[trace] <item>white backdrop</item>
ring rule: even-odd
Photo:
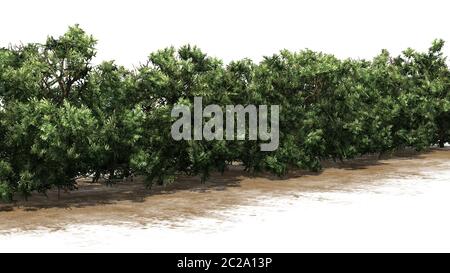
[[[371,58],[384,47],[395,54],[409,46],[421,50],[427,49],[434,38],[443,38],[450,44],[450,1],[378,0],[374,1],[326,0],[302,1],[276,0],[272,1],[216,0],[161,0],[155,1],[133,0],[122,1],[104,0],[78,0],[72,1],[50,0],[38,1],[11,0],[0,3],[0,45],[44,41],[47,35],[60,35],[71,25],[77,23],[99,40],[96,62],[113,59],[129,67],[144,62],[150,52],[170,45],[179,46],[186,43],[198,45],[208,54],[222,58],[226,62],[247,56],[257,61],[284,48],[295,50],[309,48],[335,54],[340,57]],[[265,205],[249,210],[244,209],[220,225],[207,219],[193,220],[192,226],[208,224],[219,229],[211,232],[158,229],[135,229],[106,226],[75,227],[55,232],[9,234],[0,236],[0,251],[75,251],[79,250],[104,251],[340,251],[449,251],[450,243],[448,210],[450,206],[448,177],[450,177],[449,167],[445,166],[440,171],[415,182],[409,177],[403,178],[404,188],[394,182],[368,193],[320,193],[320,200],[332,200],[324,202],[314,201],[317,196],[311,194],[309,201],[287,199],[284,206],[280,199],[271,211]],[[448,44],[444,50],[450,55],[450,48]]]
[[[272,54],[283,48],[294,50],[308,48],[335,54],[340,57],[371,58],[384,48],[395,54],[409,46],[421,50],[428,48],[433,38],[442,38],[450,43],[450,1],[380,0],[373,1],[331,0],[296,1],[280,0],[267,1],[223,0],[160,0],[154,1],[132,0],[123,1],[109,0],[79,0],[71,1],[51,0],[37,1],[16,0],[3,2],[0,6],[0,46],[6,46],[10,43],[44,41],[47,35],[61,35],[69,25],[78,23],[88,32],[93,34],[99,41],[97,61],[115,59],[119,63],[130,67],[144,61],[150,52],[171,45],[178,46],[188,43],[197,45],[209,54],[221,58],[226,62],[240,58],[249,57],[258,62],[264,55]],[[449,54],[450,48],[447,44],[445,51]]]

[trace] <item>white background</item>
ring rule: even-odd
[[[172,45],[179,46],[188,43],[195,44],[210,55],[222,58],[225,62],[246,57],[259,61],[265,55],[270,55],[284,48],[295,50],[306,48],[335,54],[340,57],[371,58],[385,48],[395,55],[408,47],[423,50],[427,49],[434,38],[442,38],[450,43],[450,1],[379,0],[375,1],[326,0],[302,1],[275,0],[271,1],[219,0],[161,0],[155,1],[133,0],[121,1],[107,0],[86,0],[66,1],[56,0],[34,1],[16,0],[2,2],[0,6],[0,46],[6,46],[10,43],[44,42],[47,35],[57,36],[65,32],[68,26],[78,23],[89,33],[93,34],[98,40],[98,53],[96,61],[115,59],[118,63],[130,67],[145,61],[150,52]],[[448,55],[450,46],[446,45],[445,51]]]
[[[361,1],[296,1],[192,0],[136,1],[86,0],[66,1],[56,0],[36,1],[11,0],[0,3],[0,46],[22,42],[44,42],[47,35],[60,35],[71,25],[77,23],[99,40],[97,61],[115,59],[119,63],[130,67],[144,61],[150,52],[170,45],[195,44],[211,55],[222,58],[226,62],[248,56],[256,61],[283,48],[294,50],[309,48],[335,54],[340,57],[371,58],[384,47],[396,55],[408,46],[424,51],[435,37],[443,38],[450,43],[450,1]],[[245,210],[223,223],[194,220],[201,227],[198,232],[193,231],[160,229],[135,229],[108,226],[78,227],[57,232],[15,234],[0,237],[0,251],[76,251],[80,250],[101,251],[271,251],[448,251],[450,244],[448,211],[449,205],[448,165],[441,168],[445,173],[414,182],[410,177],[403,178],[408,182],[404,188],[397,184],[387,185],[372,192],[359,194],[321,193],[327,202],[306,201],[289,199],[285,208],[278,200],[272,211],[266,207]],[[218,228],[205,234],[204,226]],[[450,55],[448,44],[444,51]]]

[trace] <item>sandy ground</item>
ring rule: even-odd
[[[28,230],[43,227],[54,229],[62,228],[68,224],[81,223],[111,223],[130,222],[145,224],[162,221],[176,221],[212,214],[220,210],[252,204],[262,198],[268,199],[278,196],[290,196],[297,197],[305,192],[343,190],[352,190],[390,178],[420,175],[423,170],[439,169],[440,165],[450,161],[450,149],[440,150],[436,149],[423,153],[399,153],[390,159],[380,160],[375,156],[342,163],[325,163],[326,167],[320,173],[295,172],[282,179],[270,175],[250,176],[237,167],[228,171],[224,175],[214,174],[208,183],[203,184],[196,178],[180,177],[176,183],[165,187],[156,187],[151,190],[146,190],[138,179],[109,187],[98,184],[80,183],[79,190],[62,194],[61,199],[57,201],[56,192],[50,192],[48,197],[35,195],[27,201],[17,201],[13,204],[0,204],[0,232],[16,229]]]
[[[81,183],[79,191],[63,194],[61,200],[57,200],[55,192],[50,193],[49,198],[35,196],[27,202],[19,201],[11,205],[0,205],[0,251],[220,251],[270,251],[358,251],[363,250],[378,251],[450,250],[450,223],[446,216],[450,201],[450,149],[433,149],[424,153],[404,153],[382,160],[372,157],[341,163],[330,163],[319,173],[295,172],[282,179],[268,175],[253,177],[249,176],[237,167],[222,175],[214,174],[208,183],[202,185],[197,178],[180,177],[173,185],[146,190],[139,181],[123,183],[107,188],[103,185]]]

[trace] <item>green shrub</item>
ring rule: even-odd
[[[251,172],[268,171],[280,176],[285,175],[292,167],[318,171],[322,159],[342,160],[370,153],[383,153],[406,147],[422,150],[433,145],[443,145],[450,140],[450,74],[443,51],[443,40],[435,40],[426,53],[408,49],[398,56],[391,56],[385,49],[372,60],[339,59],[332,55],[306,50],[295,52],[283,50],[256,63],[246,59],[235,61],[225,65],[219,59],[210,57],[198,48],[187,45],[177,50],[172,47],[153,52],[146,63],[133,70],[129,70],[110,61],[93,66],[91,62],[96,54],[96,40],[76,25],[58,38],[49,37],[44,44],[34,43],[0,49],[0,198],[10,202],[17,192],[27,199],[33,191],[44,193],[49,189],[76,190],[76,180],[81,176],[92,175],[95,182],[104,177],[110,183],[135,174],[146,175],[147,186],[172,182],[178,174],[199,175],[204,182],[213,170],[223,172],[234,162],[240,162]],[[202,96],[203,104],[234,105],[280,105],[280,141],[278,150],[263,153],[259,147],[261,141],[211,141],[203,140],[175,141],[170,134],[172,122],[171,111],[176,104],[184,104],[192,108],[194,96]]]

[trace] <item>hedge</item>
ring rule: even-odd
[[[78,177],[90,175],[95,182],[104,177],[108,184],[133,175],[144,175],[146,186],[171,182],[180,174],[199,176],[205,181],[213,170],[223,172],[234,162],[241,162],[248,172],[268,171],[280,176],[295,168],[318,171],[323,159],[342,160],[370,153],[386,153],[405,147],[421,150],[437,144],[442,147],[450,138],[450,72],[443,54],[444,40],[435,40],[425,53],[408,48],[398,56],[391,56],[385,49],[372,60],[354,59],[339,59],[332,55],[308,50],[294,52],[283,50],[271,56],[267,56],[259,63],[244,59],[225,64],[219,59],[208,56],[195,46],[169,47],[150,54],[146,62],[135,69],[128,69],[111,61],[93,65],[92,61],[96,54],[96,40],[76,25],[58,38],[50,37],[43,43],[33,43],[0,49],[0,198],[9,202],[18,194],[26,198],[34,192],[45,193],[52,188],[60,190],[75,190]],[[176,104],[192,105],[194,96],[202,96],[203,104],[234,105],[280,105],[280,144],[277,150],[265,153],[258,148],[261,141],[247,140],[236,141],[204,140],[175,141],[170,134],[172,122],[171,111]]]

